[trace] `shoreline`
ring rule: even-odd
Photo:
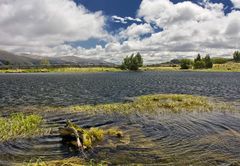
[[[5,68],[0,68],[0,73],[92,73],[113,72],[125,72],[130,70],[121,70],[120,67],[114,66],[116,67],[70,67],[72,66],[66,67],[62,67],[42,66],[44,67],[28,68],[15,68],[9,69]],[[140,67],[138,71],[130,71],[133,72],[152,72],[150,71],[157,72],[240,72],[240,63],[227,63],[223,64],[214,64],[212,69],[180,69],[180,66],[177,65],[173,66],[169,65],[165,66],[146,66]]]

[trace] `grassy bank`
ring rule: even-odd
[[[214,63],[213,68],[209,69],[195,69],[181,70],[180,67],[181,66],[171,67],[142,67],[141,70],[145,71],[194,71],[211,72],[240,72],[240,63],[228,62],[229,63],[219,64],[215,64]]]
[[[21,69],[0,69],[0,73],[47,73],[52,72],[75,73],[73,72],[79,73],[83,73],[102,72],[116,72],[125,71],[118,68],[109,67],[85,67],[81,68],[77,67],[63,67],[61,68],[41,68]],[[221,64],[214,64],[212,69],[197,69],[181,70],[180,67],[180,66],[173,67],[169,66],[155,67],[146,67],[148,66],[142,67],[140,69],[141,71],[194,71],[213,72],[240,72],[240,63],[228,62],[229,63]]]
[[[65,67],[61,68],[40,68],[22,69],[0,69],[0,73],[37,73],[54,72],[64,72],[68,73],[75,72],[83,73],[92,72],[114,72],[121,71],[121,70],[117,68],[99,67],[87,67],[83,68],[73,67]]]
[[[0,117],[0,142],[11,140],[18,138],[22,138],[37,135],[43,133],[43,129],[41,127],[43,120],[41,116],[32,114],[33,115],[25,115],[21,113],[17,114],[14,114],[9,117],[5,118]]]
[[[166,94],[162,94],[158,95],[149,95],[137,97],[133,102],[121,103],[106,104],[92,105],[82,105],[72,106],[66,109],[68,110],[77,111],[81,111],[97,113],[99,112],[110,113],[121,113],[128,114],[134,112],[138,112],[142,113],[146,112],[148,113],[163,112],[172,112],[176,113],[186,111],[186,112],[201,111],[205,111],[203,112],[215,110],[230,109],[230,107],[228,104],[211,101],[209,98],[198,96],[188,95]]]

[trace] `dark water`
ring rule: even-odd
[[[157,93],[175,93],[194,94],[208,96],[219,97],[228,100],[236,100],[240,99],[240,73],[225,73],[179,72],[146,72],[130,73],[114,73],[80,74],[76,73],[72,74],[10,74],[0,74],[0,107],[19,105],[63,105],[84,104],[89,103],[91,104],[107,102],[114,102],[123,101],[125,97],[129,97]]]
[[[126,164],[133,163],[167,165],[229,165],[240,161],[240,112],[220,112],[216,111],[203,113],[187,113],[173,114],[159,113],[151,114],[147,113],[143,114],[134,113],[130,116],[118,115],[103,115],[105,114],[92,115],[81,113],[72,113],[60,112],[48,113],[44,115],[46,120],[45,127],[54,129],[51,133],[45,136],[29,139],[22,139],[15,141],[5,142],[0,144],[0,165],[9,165],[13,163],[18,163],[27,162],[33,159],[53,160],[66,158],[74,156],[85,157],[75,149],[63,144],[59,135],[57,129],[65,124],[66,119],[69,119],[81,126],[86,128],[93,127],[99,127],[104,128],[117,127],[124,131],[124,140],[122,143],[114,142],[114,146],[108,142],[104,142],[90,151],[86,152],[88,160],[93,159],[96,161],[106,160],[113,164]],[[180,93],[193,94],[216,97],[229,101],[235,101],[239,100],[240,94],[240,73],[211,73],[169,72],[146,72],[142,73],[110,73],[88,74],[16,74],[0,75],[0,106],[5,107],[31,105],[66,105],[123,101],[125,97],[137,96],[146,94],[159,93]]]
[[[109,162],[114,165],[119,164],[139,163],[144,164],[173,165],[229,165],[240,160],[240,113],[234,113],[212,112],[210,113],[172,114],[156,114],[152,115],[146,114],[136,114],[126,117],[118,115],[113,116],[107,115],[101,115],[94,116],[81,113],[70,114],[68,113],[48,114],[47,118],[46,127],[52,127],[54,131],[50,134],[42,137],[30,139],[26,139],[0,144],[0,164],[5,165],[16,163],[27,162],[34,159],[51,160],[62,159],[75,156],[84,157],[80,152],[75,149],[63,144],[60,136],[58,135],[57,128],[65,125],[66,118],[70,119],[82,127],[102,127],[100,128],[118,127],[124,131],[124,136],[129,140],[122,144],[116,143],[115,146],[110,146],[109,143],[103,143],[96,147],[92,150],[85,152],[88,159],[94,159],[97,163],[103,160]]]

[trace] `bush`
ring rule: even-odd
[[[123,62],[121,66],[121,69],[124,70],[138,70],[140,66],[141,68],[143,65],[143,59],[141,55],[139,54],[141,53],[137,53],[134,57],[134,54],[132,54],[129,58],[128,56],[124,58]]]
[[[202,60],[200,61],[196,61],[194,64],[194,69],[204,69],[206,65],[204,61]]]
[[[233,58],[235,62],[240,62],[240,51],[235,51],[233,55]]]
[[[188,59],[183,59],[179,62],[181,62],[180,67],[181,65],[181,69],[188,69],[192,68],[192,64],[193,64],[192,60]]]

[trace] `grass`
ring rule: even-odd
[[[165,94],[161,94],[159,95],[149,95],[137,97],[133,102],[125,103],[102,104],[96,105],[80,105],[72,106],[67,109],[69,109],[73,111],[81,111],[97,113],[101,112],[110,113],[122,113],[126,114],[134,112],[149,112],[147,113],[156,112],[176,112],[174,113],[186,111],[188,112],[199,111],[208,111],[226,109],[230,109],[230,106],[224,103],[217,103],[210,100],[206,97],[197,96],[189,95]]]
[[[116,72],[121,71],[121,70],[117,68],[99,67],[87,67],[83,68],[75,67],[65,67],[61,68],[41,68],[23,69],[0,69],[0,73],[33,73],[50,72],[64,72],[68,73],[75,72],[83,73],[94,72]]]
[[[19,114],[14,114],[7,118],[0,118],[0,142],[6,141],[18,138],[28,137],[42,133],[43,133],[43,129],[41,129],[41,125],[43,121],[42,117],[41,116],[32,114],[33,115],[25,115],[21,113],[17,113]]]
[[[213,69],[211,70],[216,71],[225,71],[236,72],[240,72],[240,63],[228,62],[230,63],[220,64],[214,64]]]
[[[180,71],[180,67],[179,66],[173,67],[168,66],[164,67],[145,67],[139,68],[143,71]]]
[[[185,70],[181,70],[179,66],[173,67],[142,67],[141,70],[146,71],[195,71],[212,72],[240,72],[240,63],[228,62],[229,63],[219,64],[214,64],[212,69],[193,69]]]
[[[83,73],[102,72],[119,72],[124,70],[120,70],[122,69],[111,67],[82,67],[84,68],[78,67],[64,67],[60,68],[41,68],[21,69],[0,69],[0,73],[38,73],[45,72],[49,73],[50,72],[54,73],[55,72],[72,73],[76,72],[77,73]],[[197,69],[181,70],[180,67],[181,66],[172,67],[168,66],[154,67],[141,67],[140,70],[142,71],[195,71],[214,72],[240,72],[240,63],[228,62],[229,63],[219,64],[214,64],[212,69]]]

